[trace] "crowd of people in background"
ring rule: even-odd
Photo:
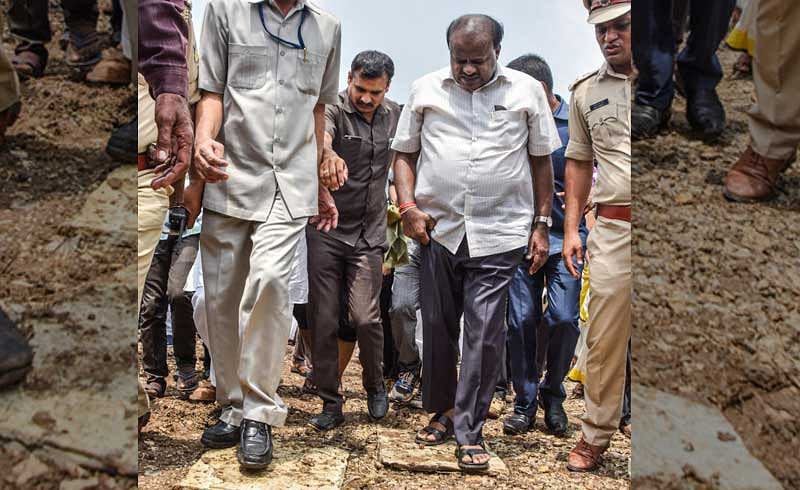
[[[140,284],[143,382],[140,386],[140,428],[148,419],[147,399],[164,396],[168,382],[166,313],[170,310],[177,390],[194,400],[216,401],[221,410],[218,421],[204,430],[201,441],[208,448],[238,447],[237,458],[243,469],[268,467],[273,453],[272,430],[286,421],[287,407],[277,393],[284,362],[305,378],[303,389],[320,397],[322,410],[307,421],[317,431],[331,431],[345,422],[340,379],[357,345],[370,419],[380,421],[395,402],[432,413],[431,421],[411,437],[425,447],[456,440],[458,466],[465,471],[485,471],[491,458],[482,432],[486,418],[502,414],[505,397],[514,390],[513,408],[503,421],[503,431],[516,436],[531,430],[540,405],[548,431],[564,437],[569,430],[563,381],[571,367],[587,403],[580,440],[566,466],[573,471],[594,471],[615,432],[630,436],[630,404],[623,415],[630,333],[630,96],[632,73],[630,1],[584,1],[605,63],[573,83],[571,102],[554,92],[553,74],[543,57],[523,53],[506,66],[498,64],[504,27],[490,15],[470,14],[455,19],[445,30],[450,59],[442,69],[417,79],[402,106],[386,97],[396,70],[392,58],[369,49],[353,56],[344,91],[338,88],[342,22],[308,1],[270,0],[259,4],[213,0],[207,5],[197,57],[190,34],[188,8],[160,0],[142,2],[140,104],[139,170]],[[204,370],[197,372],[196,333],[204,340]],[[588,303],[588,319],[581,335],[580,301]],[[294,353],[286,358],[286,345],[293,325]],[[193,128],[187,107],[195,101]],[[584,359],[575,365],[578,341]],[[189,166],[189,182],[179,179]]]

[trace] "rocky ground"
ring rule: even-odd
[[[620,489],[629,487],[630,441],[618,433],[614,438],[603,468],[595,474],[578,474],[567,471],[565,467],[567,454],[579,437],[579,417],[583,410],[583,400],[568,400],[566,408],[570,418],[571,434],[566,438],[558,438],[546,433],[540,410],[535,430],[522,437],[510,437],[502,433],[501,420],[489,420],[484,432],[491,449],[508,465],[509,473],[498,477],[466,476],[459,473],[422,473],[394,470],[382,466],[378,454],[378,431],[383,427],[406,431],[409,439],[429,418],[420,411],[393,406],[384,421],[373,422],[367,417],[366,398],[360,379],[361,370],[355,356],[344,375],[343,388],[347,401],[344,409],[347,423],[329,434],[321,435],[307,425],[307,420],[322,408],[318,397],[301,394],[303,378],[290,372],[288,361],[290,355],[288,351],[279,394],[290,408],[286,427],[275,430],[276,454],[289,445],[301,444],[305,448],[335,447],[346,450],[349,455],[342,488],[487,488]],[[199,439],[205,425],[214,422],[215,405],[193,403],[180,399],[170,380],[167,396],[156,401],[151,421],[144,429],[139,445],[139,488],[152,490],[170,488],[180,484],[192,465],[200,459],[204,451]],[[303,475],[295,475],[296,484],[302,485]],[[571,392],[572,382],[566,387]]]
[[[63,55],[56,42],[52,42],[46,77],[22,83],[22,113],[0,152],[0,304],[29,337],[35,350],[34,368],[23,385],[0,392],[0,488],[70,489],[93,488],[131,488],[136,486],[135,435],[135,387],[128,386],[135,372],[135,290],[132,269],[135,262],[135,172],[131,168],[115,169],[120,166],[103,153],[111,130],[134,115],[135,98],[131,87],[86,86],[63,62]],[[51,22],[59,39],[63,22],[59,7],[51,4]],[[105,205],[124,218],[101,228]],[[4,25],[0,29],[1,47],[10,52],[13,45]],[[108,18],[101,14],[100,31],[109,32]],[[88,201],[95,201],[92,209],[83,209]]]
[[[752,101],[752,80],[731,79],[729,74],[737,54],[722,48],[720,58],[727,75],[718,89],[728,115],[728,126],[720,142],[711,146],[694,139],[685,117],[685,101],[679,97],[673,105],[673,117],[668,130],[651,140],[633,144],[633,193],[635,204],[633,231],[634,309],[633,381],[718,407],[741,435],[748,449],[788,488],[800,488],[800,302],[800,241],[800,166],[794,165],[782,178],[779,196],[768,203],[753,205],[733,204],[722,198],[722,178],[749,142],[746,112]],[[693,482],[673,482],[676,488],[711,488],[708,482]]]

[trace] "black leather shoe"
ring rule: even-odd
[[[566,414],[560,401],[544,402],[544,418],[545,424],[550,432],[558,436],[566,435],[568,427],[568,419]]]
[[[220,449],[234,447],[239,442],[240,436],[240,427],[231,425],[219,419],[218,422],[212,426],[206,428],[203,433],[201,439],[201,443],[206,447],[216,449]]]
[[[653,136],[666,126],[669,120],[671,114],[669,110],[662,112],[654,107],[642,104],[634,103],[631,112],[632,135],[634,139],[646,139]]]
[[[725,110],[714,89],[704,89],[702,90],[696,90],[687,96],[687,119],[694,130],[699,133],[702,139],[707,142],[713,142],[722,134],[725,124]]]
[[[377,420],[384,418],[388,410],[388,397],[386,392],[382,391],[374,394],[368,394],[368,410],[370,417]]]
[[[327,431],[336,428],[344,423],[344,416],[341,414],[335,414],[323,412],[310,419],[309,424],[310,426],[319,431]]]
[[[5,314],[0,309],[0,388],[19,382],[23,379],[32,366],[33,354],[31,349],[27,341]]]
[[[273,446],[271,432],[271,427],[265,423],[251,420],[244,419],[242,425],[240,445],[237,451],[237,458],[242,468],[249,469],[262,469],[267,467],[272,460]]]
[[[137,158],[138,132],[138,115],[134,118],[116,129],[112,131],[106,147],[106,153],[119,162],[129,164],[134,163]]]
[[[520,435],[529,431],[533,426],[533,419],[524,414],[518,413],[515,412],[506,418],[503,424],[503,433],[511,435]]]

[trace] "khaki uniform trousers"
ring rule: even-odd
[[[308,218],[293,219],[278,191],[266,222],[248,221],[205,210],[200,240],[209,348],[215,370],[217,401],[223,409],[220,419],[229,424],[239,426],[243,418],[282,427],[288,414],[286,406],[277,393],[288,338],[292,323],[292,307],[289,296],[289,280],[296,248]]]
[[[757,9],[755,16],[755,51],[753,63],[753,76],[757,102],[749,111],[750,118],[749,125],[753,149],[759,154],[770,158],[783,160],[795,154],[800,140],[800,100],[797,95],[800,90],[800,65],[797,61],[800,54],[800,2],[781,0],[758,0],[752,7]]]
[[[584,392],[586,410],[582,420],[583,436],[587,443],[597,446],[607,446],[619,426],[624,395],[626,360],[628,341],[631,335],[632,276],[631,271],[631,225],[627,222],[599,217],[588,238],[587,246],[590,256],[590,270],[589,327],[586,340],[587,350]]]
[[[8,56],[5,52],[4,48],[0,44],[0,112],[4,111],[19,100],[19,84],[18,79]],[[4,13],[0,8],[0,26],[5,25]]]

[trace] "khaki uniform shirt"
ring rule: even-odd
[[[314,215],[318,212],[317,193],[317,153],[314,129],[313,109],[316,104],[335,104],[337,100],[340,57],[340,22],[308,1],[300,0],[284,19],[273,0],[211,0],[206,8],[200,52],[200,89],[223,95],[223,121],[218,140],[225,145],[224,158],[229,162],[228,181],[206,185],[203,206],[213,211],[244,220],[266,221],[276,192],[280,192],[293,219]],[[269,32],[292,43],[299,43],[298,31],[304,8],[306,12],[301,32],[307,50],[295,49],[278,43],[265,32],[258,12],[263,7],[264,21]]]
[[[348,179],[340,189],[332,193],[339,213],[338,228],[329,231],[329,235],[353,247],[363,232],[365,241],[372,247],[385,246],[386,240],[387,204],[386,187],[391,159],[390,143],[395,134],[401,108],[394,102],[386,98],[376,110],[370,124],[352,105],[347,92],[343,90],[338,97],[338,104],[326,106],[326,131],[331,135],[333,150],[347,163]]]
[[[631,205],[631,144],[630,140],[631,128],[630,122],[631,106],[631,80],[628,76],[617,73],[606,63],[597,71],[580,78],[569,87],[572,92],[569,119],[569,143],[566,150],[566,158],[581,161],[597,161],[598,174],[592,199],[596,203],[614,205]]]

